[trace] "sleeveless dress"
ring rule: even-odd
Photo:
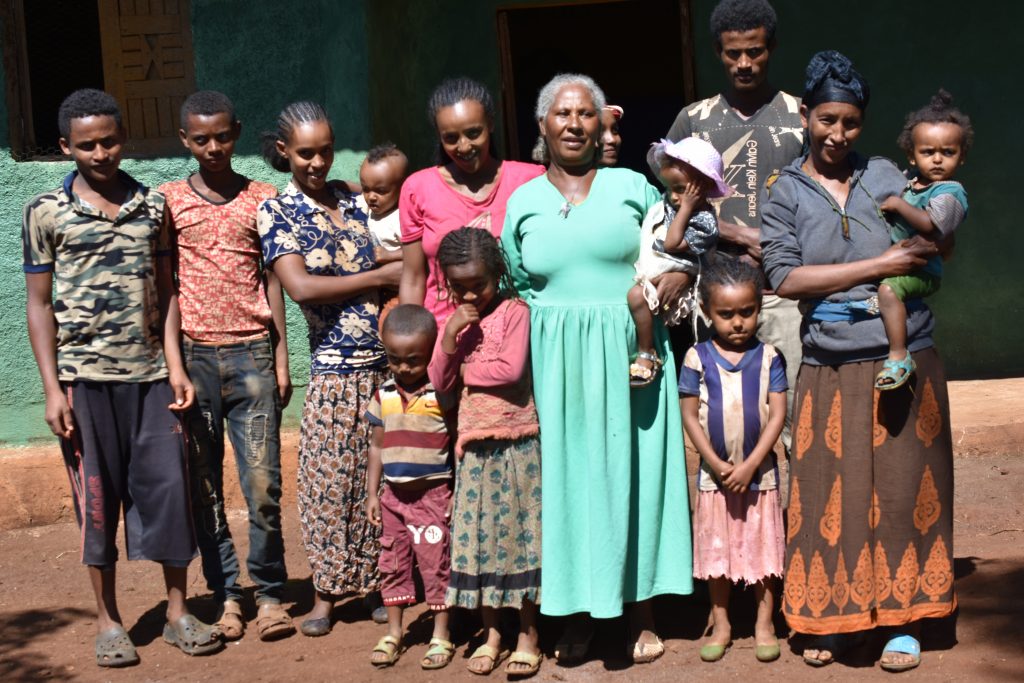
[[[626,169],[600,168],[586,200],[563,217],[560,209],[565,199],[544,175],[524,184],[509,198],[502,240],[517,288],[531,309],[531,356],[541,434],[542,468],[542,613],[556,616],[585,611],[600,619],[621,616],[624,604],[667,593],[687,594],[692,591],[690,522],[682,433],[673,359],[664,327],[656,321],[656,349],[665,364],[656,382],[643,389],[630,390],[627,366],[636,346],[635,329],[625,297],[633,282],[643,217],[660,196],[642,176]]]

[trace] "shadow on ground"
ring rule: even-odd
[[[76,608],[66,608],[51,610],[28,610],[0,614],[0,680],[12,681],[27,680],[70,680],[74,675],[52,664],[47,656],[39,653],[41,648],[32,647],[36,640],[50,635],[73,624],[93,619],[94,615],[88,611]]]
[[[973,557],[955,559],[959,608],[959,619],[965,623],[970,622],[975,633],[973,638],[991,645],[1002,655],[998,662],[994,659],[979,664],[986,664],[986,674],[1018,682],[1024,678],[1024,666],[1021,659],[1021,645],[1024,641],[1024,557],[989,559]],[[930,644],[927,638],[923,644],[926,649]]]

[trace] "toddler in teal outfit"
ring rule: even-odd
[[[938,244],[940,253],[946,254],[952,247],[954,231],[966,217],[968,206],[966,192],[952,177],[963,163],[973,140],[973,130],[969,118],[952,105],[952,97],[943,89],[924,107],[910,114],[897,141],[917,171],[902,195],[889,197],[879,207],[894,219],[892,226],[893,243],[919,236]],[[876,378],[875,387],[880,390],[891,390],[902,386],[916,369],[906,346],[907,330],[906,301],[931,295],[939,289],[942,273],[942,257],[936,254],[919,270],[909,274],[884,279],[878,288],[878,304],[890,347],[888,359]]]

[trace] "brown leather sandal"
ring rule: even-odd
[[[214,626],[222,635],[223,640],[228,641],[234,641],[242,638],[245,628],[245,624],[241,607],[237,601],[231,600],[224,601],[222,612],[220,617]]]
[[[280,603],[264,602],[258,606],[256,621],[256,627],[259,638],[263,641],[277,640],[294,634],[296,630],[291,618]]]

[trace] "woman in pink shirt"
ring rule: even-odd
[[[497,238],[503,226],[507,199],[516,188],[545,172],[542,166],[498,159],[492,136],[495,116],[493,99],[485,87],[469,78],[446,79],[436,88],[429,101],[428,116],[436,127],[439,139],[439,165],[420,170],[409,177],[402,186],[399,205],[403,250],[403,270],[400,288],[400,302],[423,305],[435,315],[440,327],[456,307],[449,299],[436,262],[436,255],[441,239],[455,229],[466,226],[487,229]]]

